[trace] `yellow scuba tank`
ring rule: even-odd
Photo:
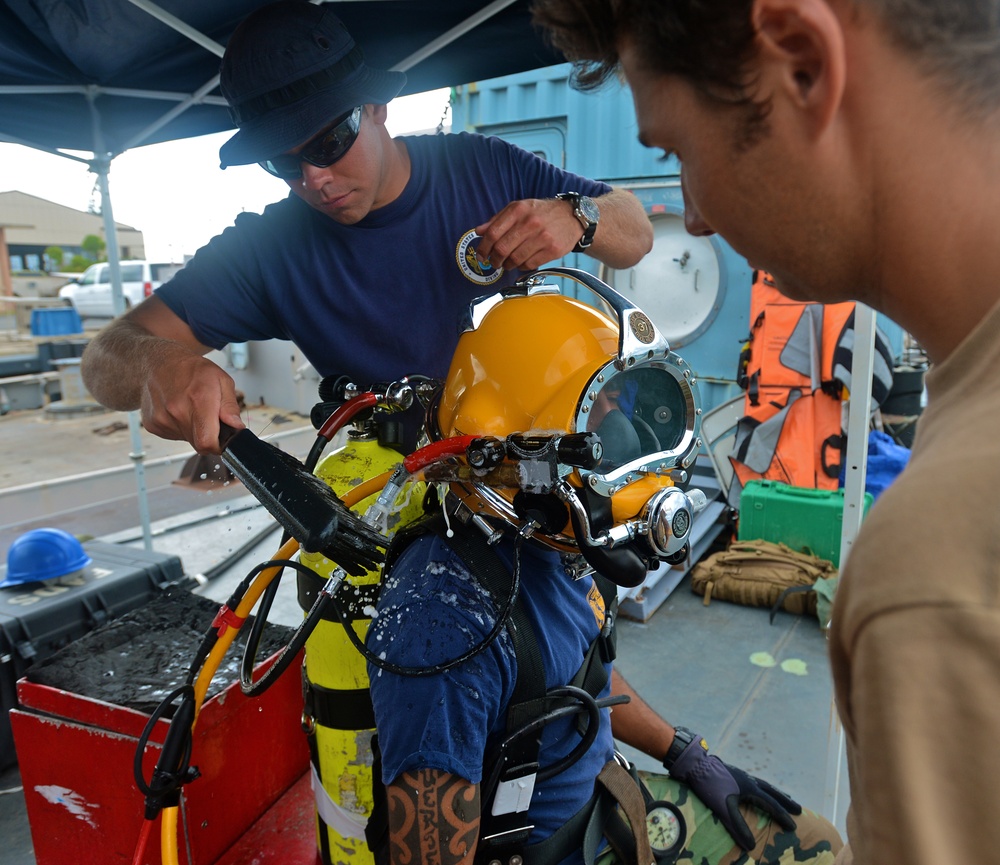
[[[375,731],[365,659],[349,639],[337,615],[331,610],[307,640],[303,673],[305,700],[303,726],[309,738],[317,813],[318,846],[323,864],[373,865],[374,860],[365,840],[364,829],[373,807],[371,738]],[[345,446],[323,458],[314,472],[341,496],[361,483],[395,467],[403,459],[399,452],[378,444],[375,423],[370,421],[349,432]],[[358,637],[364,641],[374,608],[381,572],[371,571],[360,577],[347,576],[338,596]],[[298,575],[298,601],[303,610],[309,610],[318,592],[337,565],[322,555],[302,553],[299,559],[320,576]],[[422,484],[399,513],[390,519],[389,533],[422,515]],[[376,494],[359,502],[353,509],[361,515],[376,499]]]

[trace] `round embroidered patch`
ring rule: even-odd
[[[472,282],[481,285],[490,285],[496,282],[504,273],[503,268],[495,268],[488,262],[481,262],[475,254],[477,242],[480,238],[474,230],[470,230],[463,235],[456,248],[456,262],[463,275]]]

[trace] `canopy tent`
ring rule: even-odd
[[[155,4],[146,0],[7,0],[0,8],[0,137],[41,149],[73,149],[114,156],[132,147],[224,130],[234,126],[217,88],[219,59],[230,33],[248,13],[265,4],[265,0],[163,0]],[[474,0],[343,0],[333,5],[374,66],[404,70],[409,78],[402,95],[406,95],[562,62],[529,21],[528,0],[500,0],[487,4]]]

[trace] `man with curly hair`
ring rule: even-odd
[[[920,342],[934,365],[927,377],[928,405],[919,422],[909,466],[872,508],[843,571],[830,632],[830,652],[838,707],[846,732],[852,803],[848,819],[849,844],[838,860],[866,865],[993,861],[1000,846],[1000,797],[995,782],[1000,769],[1000,584],[995,547],[1000,527],[994,492],[1000,485],[1000,453],[993,430],[1000,421],[1000,171],[1000,4],[993,0],[598,0],[535,0],[535,18],[576,66],[577,84],[592,88],[621,70],[633,93],[641,141],[680,158],[688,231],[699,236],[718,232],[755,267],[769,271],[786,296],[823,302],[859,300],[891,316]]]

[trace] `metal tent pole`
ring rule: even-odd
[[[871,411],[872,385],[875,355],[875,312],[867,306],[857,302],[855,309],[855,337],[851,378],[853,387],[849,401],[844,499],[839,566],[842,570],[855,541],[863,519],[868,449],[868,434]],[[845,748],[844,732],[834,703],[831,707],[830,730],[828,740],[827,777],[825,798],[826,816],[832,822],[836,822],[840,802],[842,766]]]
[[[495,0],[467,18],[459,24],[391,67],[393,71],[407,71],[472,30],[482,23],[510,6],[516,0]]]
[[[101,194],[101,209],[105,231],[112,291],[113,310],[116,317],[125,311],[117,233],[113,213],[108,180],[111,158],[104,147],[99,115],[92,94],[88,99],[92,118],[94,142],[94,157],[89,167],[97,176]],[[138,412],[132,411],[127,413],[131,445],[130,457],[135,467],[138,507],[145,550],[153,550],[145,471],[140,422]]]
[[[855,307],[855,338],[851,377],[853,389],[850,394],[844,496],[844,510],[840,554],[840,562],[842,568],[854,543],[862,522],[867,467],[868,433],[871,414],[872,383],[875,357],[875,312],[869,307],[859,303]]]
[[[122,287],[120,262],[115,223],[113,217],[108,181],[109,161],[105,159],[95,159],[91,166],[97,175],[101,193],[101,206],[107,240],[108,257],[112,288],[113,306],[116,317],[124,311],[124,299]],[[140,419],[138,411],[129,411],[127,415],[131,446],[130,458],[133,462],[135,469],[139,515],[144,547],[148,552],[153,549],[151,529],[151,523],[145,474],[144,458],[145,454],[142,443]]]

